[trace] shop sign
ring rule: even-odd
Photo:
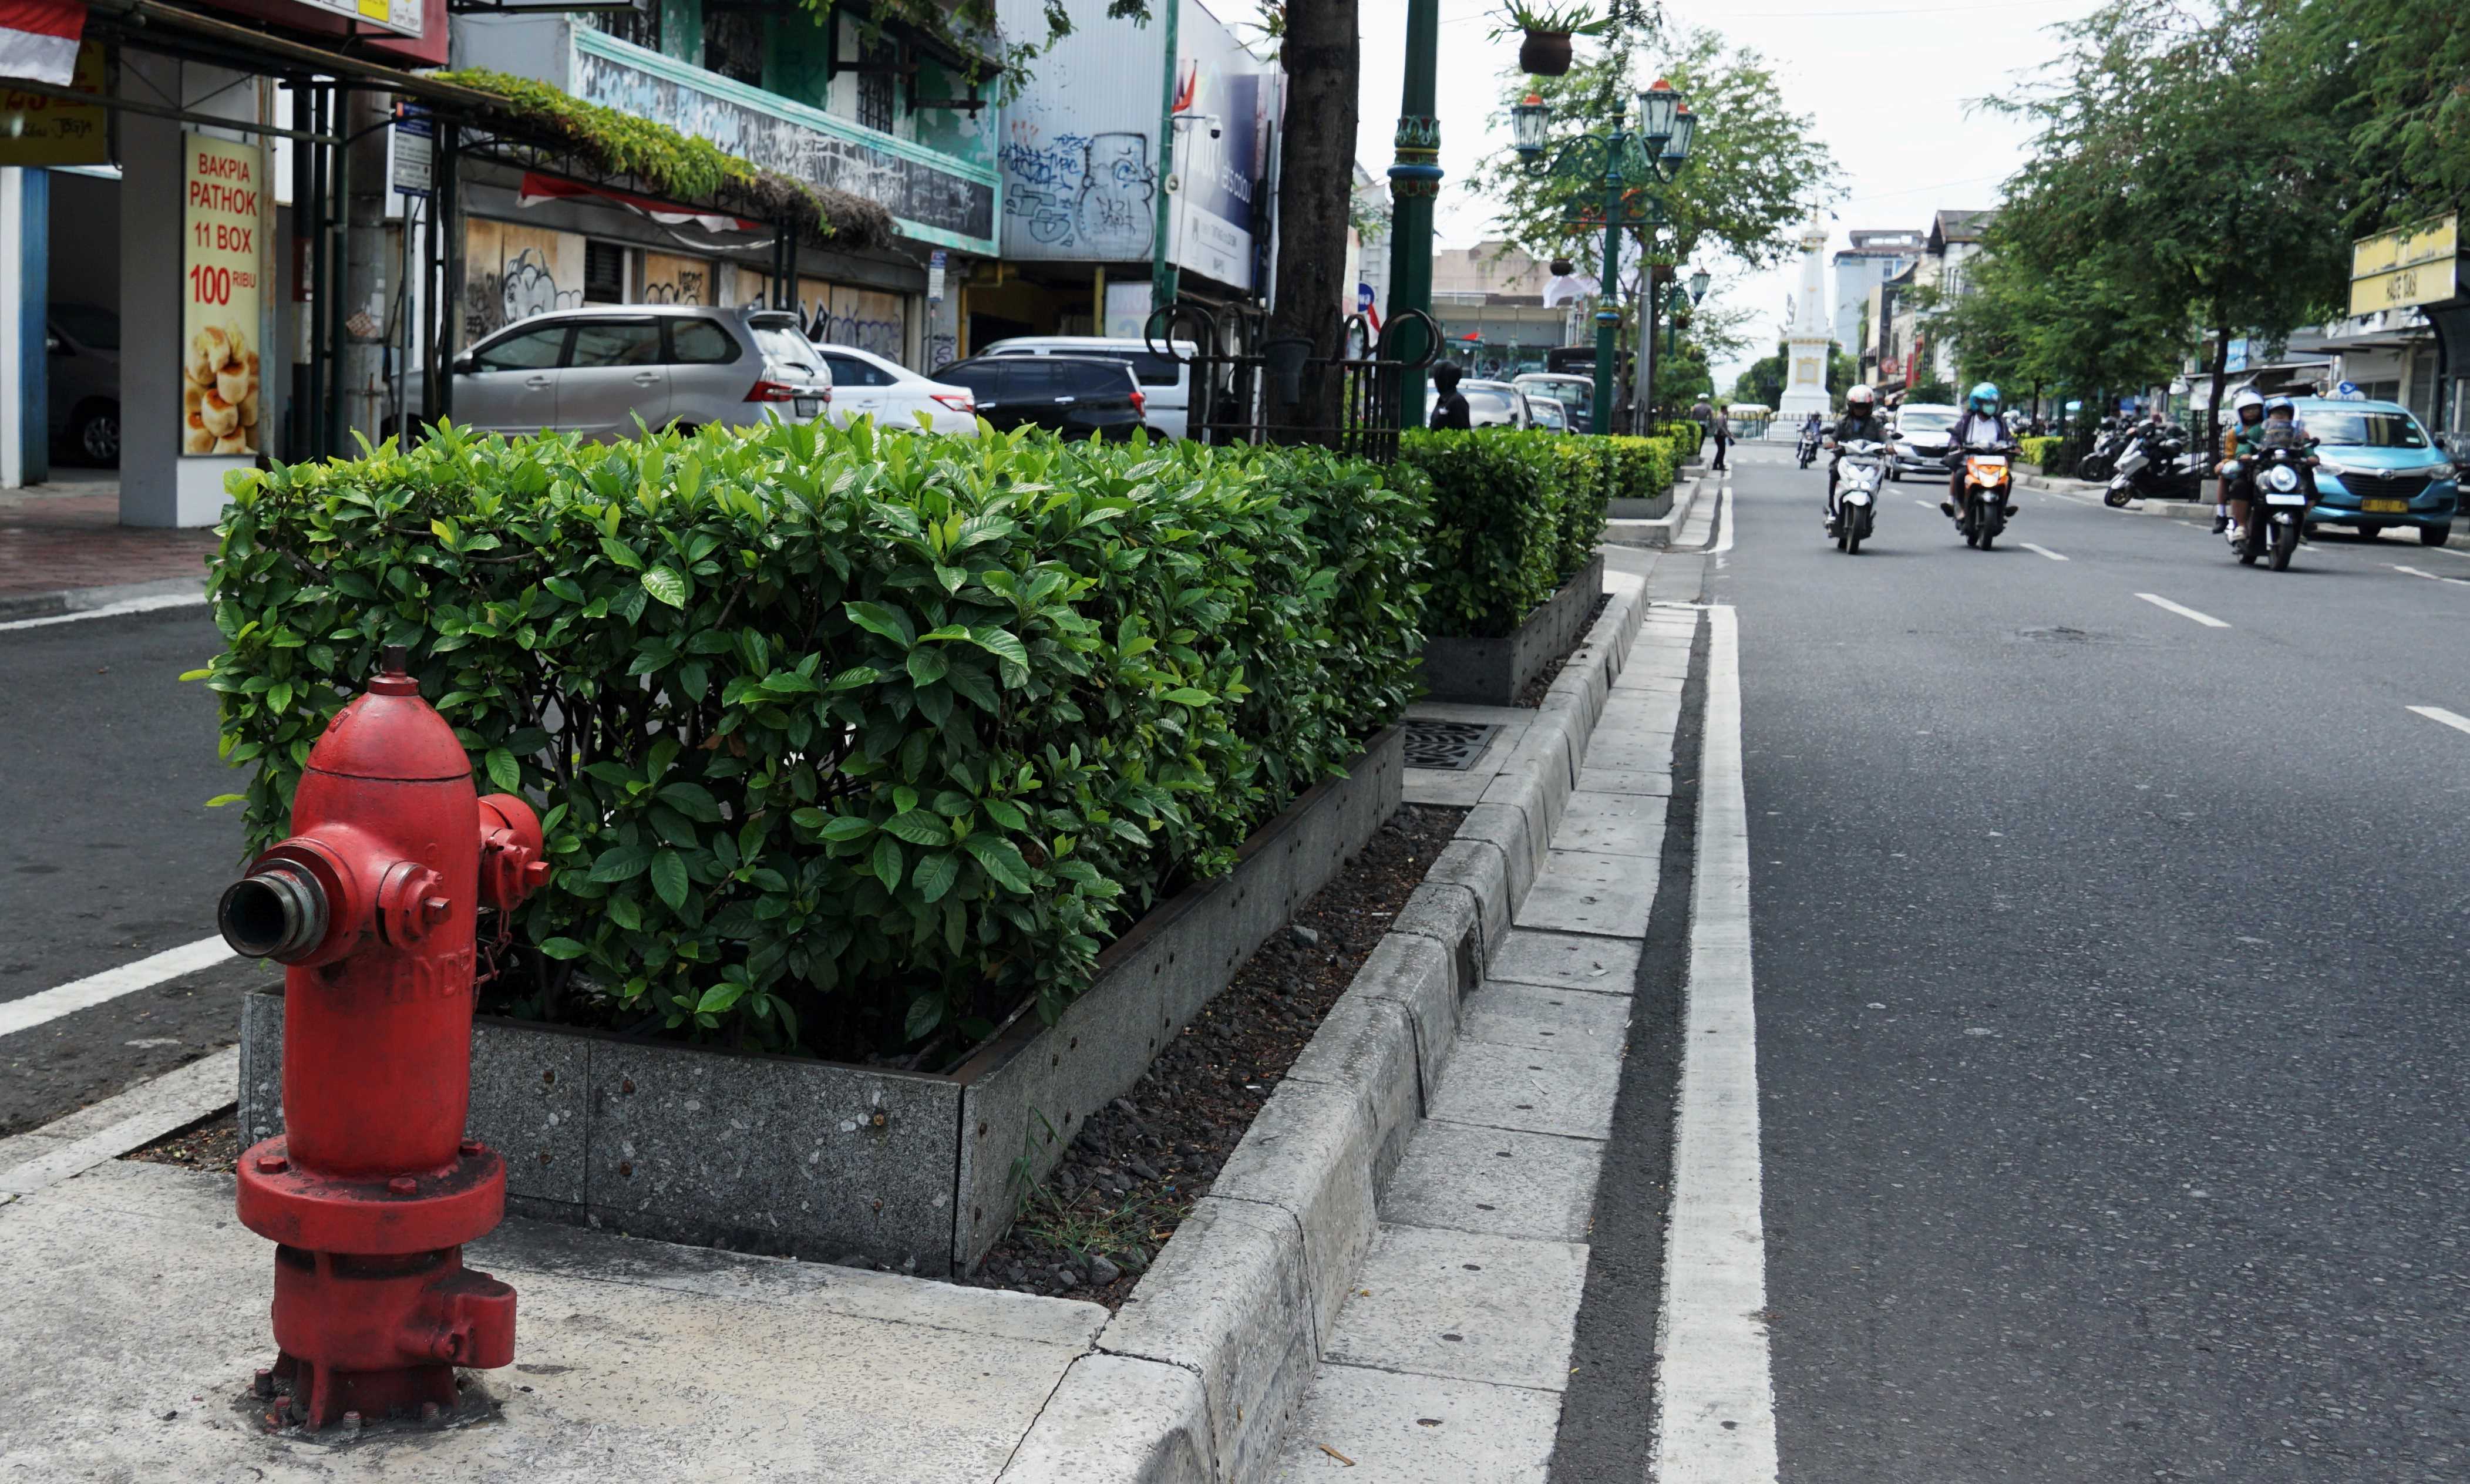
[[[2360,316],[2451,299],[2458,294],[2459,232],[2458,216],[2445,216],[2355,242],[2351,279],[2350,315]]]
[[[948,257],[944,249],[933,249],[929,255],[929,260],[926,295],[930,303],[942,303],[945,296]]]
[[[181,451],[184,455],[247,455],[259,452],[260,356],[257,342],[262,290],[261,193],[264,185],[264,150],[260,147],[190,132],[184,135],[184,204],[183,428]]]
[[[0,88],[0,166],[67,166],[109,163],[109,136],[106,109],[99,104],[86,104],[8,88]],[[87,39],[79,47],[71,89],[100,98],[104,91],[104,58],[101,44]]]
[[[298,0],[299,4],[364,25],[373,25],[404,36],[418,37],[424,35],[425,16],[423,0]]]

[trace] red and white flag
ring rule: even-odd
[[[0,0],[0,77],[25,79],[65,87],[73,80],[87,7],[83,0]]]

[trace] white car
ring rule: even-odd
[[[832,421],[844,427],[860,414],[871,416],[877,426],[914,430],[920,427],[919,413],[928,415],[928,430],[961,436],[976,437],[979,426],[974,394],[967,387],[931,379],[867,350],[820,342],[816,347],[830,373],[833,386]]]

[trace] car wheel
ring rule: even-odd
[[[2442,546],[2446,545],[2451,535],[2451,524],[2448,522],[2418,527],[2418,536],[2422,545],[2429,546]]]
[[[74,443],[81,456],[90,464],[103,467],[117,467],[121,456],[119,409],[117,404],[105,404],[87,409],[79,417],[74,433]]]

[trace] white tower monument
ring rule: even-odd
[[[1822,262],[1828,233],[1823,225],[1814,222],[1806,227],[1799,241],[1804,252],[1801,281],[1787,318],[1786,381],[1775,425],[1789,429],[1813,410],[1827,414],[1832,406],[1825,384],[1832,341]]]

